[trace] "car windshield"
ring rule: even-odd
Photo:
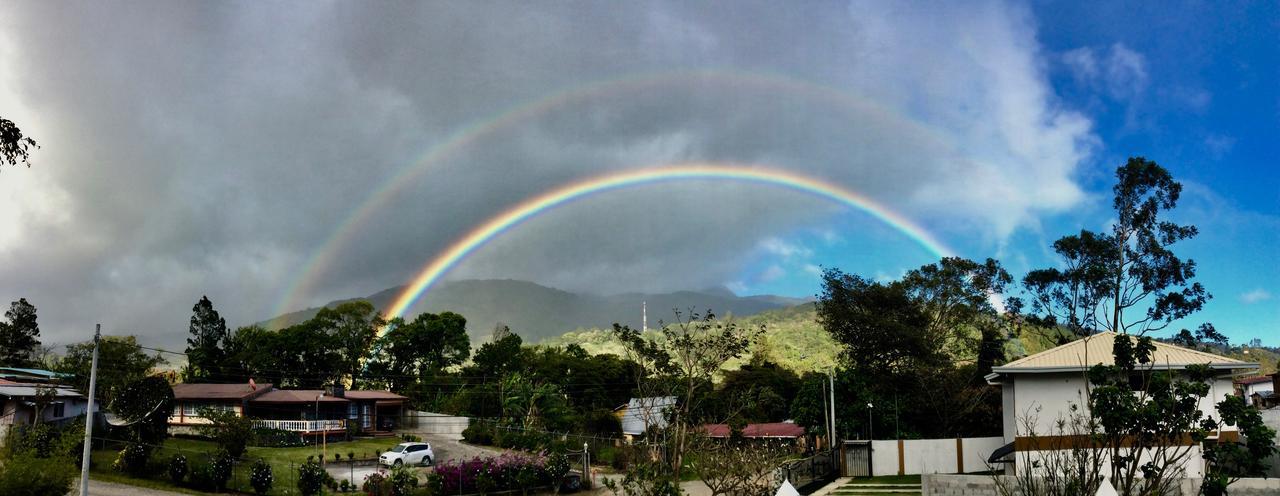
[[[407,445],[398,445],[394,447],[390,450],[393,452],[399,453],[404,452],[407,447]]]

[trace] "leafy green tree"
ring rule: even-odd
[[[1032,294],[1032,307],[1038,318],[1047,323],[1061,323],[1081,336],[1101,330],[1140,335],[1164,329],[1174,322],[1199,311],[1211,296],[1200,283],[1194,281],[1197,265],[1192,259],[1183,260],[1172,252],[1172,245],[1198,235],[1196,226],[1178,224],[1165,219],[1163,214],[1176,207],[1182,188],[1169,172],[1155,162],[1137,156],[1116,170],[1113,202],[1116,218],[1108,234],[1083,231],[1078,235],[1065,237],[1055,242],[1054,248],[1062,258],[1066,269],[1044,269],[1028,273],[1024,283]]]
[[[222,379],[223,372],[222,367],[225,356],[224,346],[228,336],[228,329],[224,320],[214,308],[207,296],[203,296],[193,307],[193,314],[190,320],[188,346],[185,350],[188,358],[188,364],[184,373],[188,381],[218,381]]]
[[[625,345],[629,357],[639,368],[639,382],[636,394],[642,397],[676,397],[676,405],[667,413],[668,425],[662,430],[663,438],[649,441],[664,444],[668,452],[667,478],[648,479],[650,488],[658,490],[680,479],[695,427],[710,419],[697,417],[699,412],[703,412],[715,379],[727,362],[745,354],[765,330],[739,327],[735,322],[718,320],[713,313],[702,315],[691,313],[686,317],[677,312],[675,323],[662,325],[659,339],[626,326],[614,324],[614,333]],[[634,475],[644,475],[647,469],[639,467]],[[656,420],[645,419],[646,424],[653,428]]]
[[[817,308],[818,320],[842,348],[837,396],[855,399],[841,403],[839,432],[864,433],[898,431],[933,437],[988,434],[999,422],[998,395],[982,378],[993,366],[1003,361],[1003,343],[1012,321],[1000,315],[991,303],[992,298],[1003,294],[1013,278],[992,258],[981,263],[959,258],[946,258],[907,273],[902,280],[882,283],[832,269],[825,271]],[[888,425],[865,426],[867,404],[879,405],[879,411],[870,416],[877,424],[893,421]],[[1011,307],[1020,308],[1020,302],[1010,298]]]
[[[328,341],[332,350],[336,353],[338,370],[347,377],[354,378],[359,375],[365,360],[370,356],[371,348],[379,330],[385,325],[385,321],[369,301],[360,300],[341,304],[335,308],[322,308],[311,321],[313,325],[325,330],[329,337]]]
[[[518,334],[508,332],[497,339],[481,345],[473,358],[476,373],[486,377],[501,377],[515,370],[518,365],[512,359],[520,354],[523,341]]]
[[[223,369],[229,382],[245,383],[251,378],[262,383],[280,384],[282,364],[277,345],[278,333],[256,325],[236,328],[226,341],[225,350],[226,356],[223,362]]]
[[[99,373],[97,379],[97,395],[104,405],[110,405],[127,386],[148,376],[154,368],[167,362],[158,354],[148,356],[138,344],[134,336],[103,336],[100,341],[99,356]],[[67,345],[67,352],[55,367],[58,371],[72,375],[68,382],[78,391],[87,395],[93,347],[93,341]]]
[[[25,136],[19,127],[11,120],[0,118],[0,164],[7,163],[11,166],[16,166],[19,162],[30,167],[29,159],[29,153],[32,148],[39,148],[35,140],[29,136]]]
[[[5,312],[6,322],[0,322],[0,365],[15,367],[22,367],[31,366],[35,361],[35,355],[39,352],[40,346],[36,308],[24,298],[20,299],[11,303],[10,309]]]
[[[1229,347],[1229,341],[1227,337],[1216,330],[1216,329],[1211,323],[1205,323],[1198,327],[1194,333],[1186,329],[1182,329],[1172,338],[1172,342],[1181,346],[1194,349],[1209,350],[1214,348],[1223,349]]]
[[[238,414],[232,411],[203,408],[197,412],[201,417],[207,419],[210,423],[198,425],[198,430],[204,435],[212,439],[218,444],[219,448],[234,458],[238,458],[243,455],[250,440],[252,438],[255,420]]]
[[[776,422],[790,419],[790,407],[801,384],[795,373],[763,359],[753,359],[752,362],[742,365],[739,369],[723,372],[723,378],[713,393],[711,409],[708,417],[728,420],[739,419],[745,423]]]
[[[341,353],[330,345],[332,336],[328,333],[322,322],[313,319],[302,323],[282,329],[276,332],[274,343],[280,369],[278,383],[284,386],[307,389],[320,388],[333,383],[341,377],[342,373],[332,365],[341,361]]]
[[[409,323],[397,319],[390,325],[390,329],[379,343],[380,354],[370,366],[370,376],[382,378],[396,389],[404,389],[411,380],[426,381],[433,376],[439,375],[448,368],[462,364],[470,355],[470,340],[466,332],[466,321],[464,317],[451,311],[438,314],[422,313]]]

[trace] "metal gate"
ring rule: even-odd
[[[850,477],[868,477],[872,476],[872,444],[868,441],[845,441],[843,447],[844,475]]]
[[[825,452],[820,452],[813,456],[784,463],[779,469],[779,483],[783,480],[787,480],[802,494],[809,494],[839,477],[838,459],[839,453],[837,449]]]

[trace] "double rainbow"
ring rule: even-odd
[[[726,163],[696,162],[622,171],[594,177],[559,187],[524,201],[491,218],[454,242],[445,250],[426,264],[412,281],[397,297],[387,312],[387,319],[401,317],[454,267],[488,242],[531,218],[577,200],[614,190],[670,181],[715,179],[738,181],[782,187],[828,199],[864,212],[896,229],[937,257],[951,256],[952,251],[911,220],[860,194],[832,183],[790,172],[760,166]]]

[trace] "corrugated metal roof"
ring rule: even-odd
[[[344,394],[347,399],[352,400],[369,400],[392,401],[399,400],[401,401],[409,399],[407,397],[383,390],[347,390]]]
[[[214,399],[235,400],[242,399],[266,392],[272,388],[272,384],[258,384],[256,390],[250,387],[247,383],[225,384],[195,384],[181,383],[172,386],[175,399],[179,400],[194,399]]]
[[[344,403],[349,400],[326,394],[324,390],[281,390],[277,389],[268,392],[249,401],[256,403],[314,403],[318,401],[324,403],[329,403],[333,402]]]
[[[1272,376],[1252,376],[1250,377],[1246,377],[1238,378],[1234,381],[1236,384],[1247,385],[1269,383],[1273,381]]]
[[[805,432],[804,428],[794,423],[788,422],[748,424],[742,429],[743,438],[797,438],[803,436]],[[730,434],[730,427],[726,424],[707,424],[702,427],[710,438],[727,438]]]
[[[35,397],[40,389],[36,386],[30,385],[0,385],[0,396],[15,397]],[[82,397],[84,396],[74,390],[63,388],[52,388],[56,397],[68,397],[73,398]]]
[[[1102,332],[1009,363],[992,369],[994,373],[1040,372],[1063,370],[1083,370],[1099,364],[1106,365],[1114,365],[1113,345],[1116,332]],[[1179,368],[1195,364],[1206,364],[1215,368],[1236,369],[1257,369],[1258,364],[1233,359],[1213,354],[1180,347],[1157,341],[1153,341],[1155,348],[1152,357],[1152,366],[1159,368]],[[1136,336],[1129,337],[1136,341]]]

